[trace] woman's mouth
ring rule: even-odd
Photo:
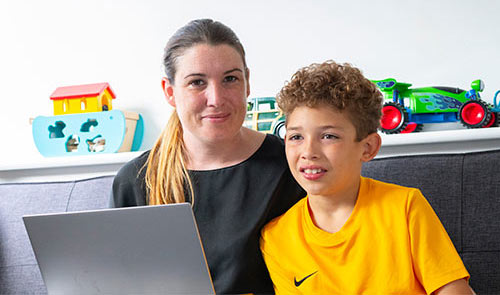
[[[208,120],[208,121],[217,123],[225,121],[230,115],[230,113],[219,113],[215,114],[211,114],[202,116],[202,119]]]

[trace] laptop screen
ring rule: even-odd
[[[121,208],[89,211],[23,216],[24,221],[41,273],[49,294],[215,294],[193,213],[189,203]]]

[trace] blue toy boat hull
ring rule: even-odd
[[[121,151],[134,151],[138,150],[141,144],[144,130],[142,116],[136,116],[136,122],[126,117],[124,112],[117,110],[110,111],[52,116],[39,116],[34,119],[32,128],[34,141],[37,148],[42,155],[48,157],[55,156],[76,155],[80,155],[102,153],[113,153]],[[132,143],[126,143],[127,136],[133,136]],[[127,129],[134,129],[134,134],[127,134]],[[123,144],[129,144],[125,148]]]

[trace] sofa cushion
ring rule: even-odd
[[[458,252],[462,250],[462,231],[461,227],[462,201],[462,169],[464,155],[428,155],[388,158],[376,159],[364,164],[362,174],[364,176],[379,180],[396,184],[420,189],[435,211],[446,229]]]
[[[470,284],[477,294],[500,294],[500,194],[500,181],[498,172],[500,163],[500,151],[490,151],[485,152],[449,155],[432,155],[414,156],[377,159],[365,164],[363,168],[363,175],[368,177],[401,185],[419,188],[432,206],[445,227],[471,276]]]
[[[0,268],[0,294],[4,295],[19,294],[47,294],[47,292],[44,284],[37,264],[31,264],[29,265],[23,265],[4,267]]]
[[[32,248],[22,220],[23,215],[64,212],[106,208],[108,203],[113,177],[109,176],[78,181],[64,182],[39,183],[5,184],[0,185],[0,294],[42,294],[46,292]]]
[[[93,210],[107,208],[109,203],[109,199],[111,192],[113,177],[100,177],[102,178],[97,178],[79,181],[75,182],[68,204],[67,211],[76,211]]]
[[[464,189],[463,215],[463,251],[500,251],[500,156],[500,152],[489,152],[487,153],[481,153],[469,154],[465,156],[464,164],[463,191]],[[500,263],[496,266],[500,267]],[[500,277],[497,277],[498,282]]]
[[[477,252],[465,252],[461,254],[464,264],[471,275],[470,284],[476,293],[484,295],[489,294],[500,294],[500,251],[487,252],[485,251],[479,251]]]

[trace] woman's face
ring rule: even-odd
[[[164,92],[169,103],[175,107],[184,130],[185,139],[212,143],[231,138],[238,134],[241,129],[246,113],[246,99],[249,94],[248,73],[244,66],[242,58],[234,48],[228,45],[221,45],[213,46],[205,44],[199,44],[188,49],[176,60],[175,84],[171,84],[166,77],[163,81]]]

